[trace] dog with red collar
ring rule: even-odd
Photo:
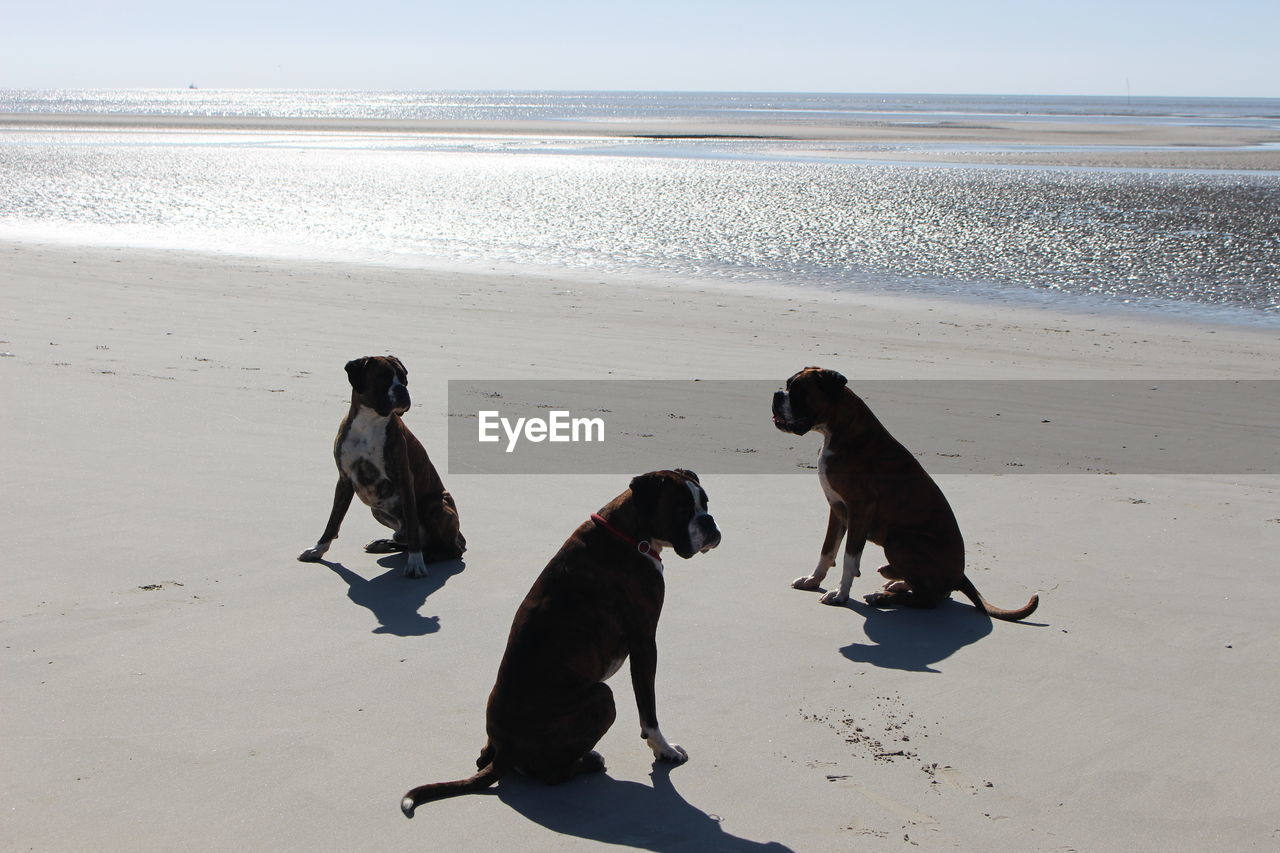
[[[317,544],[299,554],[298,561],[319,562],[335,539],[354,495],[371,508],[375,520],[394,531],[392,538],[375,540],[364,546],[367,553],[407,552],[406,577],[424,577],[427,573],[426,563],[460,557],[467,545],[460,531],[457,507],[422,445],[401,419],[411,406],[405,366],[395,356],[372,356],[353,360],[344,365],[352,391],[350,408],[337,433],[333,451],[339,474],[329,521]]]
[[[679,763],[687,761],[687,751],[666,739],[658,725],[655,700],[656,630],[664,598],[662,551],[669,548],[685,560],[718,546],[722,536],[707,508],[708,499],[695,473],[677,468],[635,476],[628,488],[578,527],[542,571],[516,613],[488,705],[486,723],[488,739],[477,760],[478,773],[466,779],[420,786],[406,793],[400,806],[407,817],[425,802],[482,790],[513,770],[551,784],[604,768],[603,758],[593,748],[614,722],[617,710],[607,681],[630,657],[630,673],[644,739],[657,760]]]

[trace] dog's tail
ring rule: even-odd
[[[412,789],[402,798],[401,808],[406,817],[412,818],[416,807],[427,802],[480,791],[496,783],[502,775],[502,771],[491,760],[486,766],[467,779],[423,785]]]
[[[1021,608],[1016,610],[997,608],[986,601],[967,577],[963,576],[957,589],[969,598],[975,606],[993,618],[1009,621],[1017,621],[1025,618],[1035,612],[1039,602],[1038,595],[1033,594],[1028,603]]]

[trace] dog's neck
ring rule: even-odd
[[[650,537],[644,537],[635,532],[636,526],[633,520],[626,517],[630,515],[618,507],[607,506],[591,516],[591,520],[618,539],[635,547],[639,554],[651,558],[661,569],[661,557],[662,543]]]
[[[400,417],[394,411],[384,415],[380,414],[370,405],[358,398],[353,397],[348,415],[348,418],[352,425],[358,424],[363,427],[385,426],[391,421]]]
[[[824,442],[829,445],[833,436],[839,436],[842,444],[856,443],[869,428],[880,423],[864,401],[846,387],[841,394],[843,405],[831,409],[827,420],[811,429],[824,435]]]

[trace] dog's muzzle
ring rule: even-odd
[[[794,417],[791,408],[789,396],[786,391],[779,390],[774,394],[772,406],[773,420],[775,427],[782,431],[800,435],[807,433],[812,426],[812,421],[808,419],[798,419]]]
[[[403,415],[411,408],[411,402],[408,390],[405,386],[397,384],[390,389],[388,395],[391,410],[398,415]]]
[[[691,543],[696,553],[706,553],[720,544],[722,536],[712,516],[704,513],[696,517],[691,525]]]

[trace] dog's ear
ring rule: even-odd
[[[635,476],[630,483],[630,489],[633,495],[637,500],[647,503],[653,503],[657,498],[666,478],[659,472],[651,472]]]
[[[845,376],[833,370],[816,368],[817,372],[815,375],[818,387],[827,395],[833,395],[848,384]]]
[[[369,361],[369,357],[362,357],[348,362],[345,367],[351,385],[357,393],[363,393],[365,389],[365,378],[366,368]]]
[[[387,358],[393,365],[399,379],[402,384],[407,384],[407,370],[401,361],[396,357],[388,354]]]
[[[700,484],[700,481],[696,473],[687,469],[678,468],[673,470],[677,473],[691,480],[695,483]]]

